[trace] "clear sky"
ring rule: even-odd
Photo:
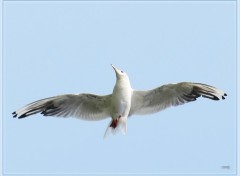
[[[3,165],[4,173],[21,174],[41,174],[118,173],[193,174],[236,174],[236,1],[230,1],[196,1],[147,2],[141,1],[122,2],[98,1],[89,2],[85,1],[30,2],[4,1],[4,40],[3,81],[4,85],[3,124]],[[225,101],[213,101],[201,98],[194,102],[165,110],[157,114],[142,116],[132,116],[128,121],[128,131],[126,135],[119,134],[103,139],[103,135],[111,119],[93,122],[85,121],[72,118],[67,119],[63,118],[46,117],[36,115],[23,119],[13,119],[11,113],[24,105],[36,100],[60,94],[86,92],[100,94],[111,94],[115,81],[115,73],[109,64],[113,64],[128,73],[133,89],[151,89],[164,84],[185,81],[199,82],[215,86],[225,91],[228,95]]]

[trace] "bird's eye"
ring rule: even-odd
[[[122,70],[121,73],[124,73]]]

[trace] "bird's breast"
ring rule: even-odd
[[[129,110],[130,112],[131,102],[131,91],[129,90],[120,90],[113,92],[112,99],[112,113],[114,114],[113,116],[119,115],[124,116],[128,116]]]

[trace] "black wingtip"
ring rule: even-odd
[[[226,97],[227,95],[225,92],[224,95],[222,97],[223,101],[225,99],[225,95]]]
[[[13,117],[14,118],[18,117],[17,116],[16,112],[15,111],[12,113]]]
[[[18,117],[19,119],[27,117],[27,116],[28,115],[24,114]]]
[[[214,100],[219,100],[219,98],[215,96],[211,99]]]

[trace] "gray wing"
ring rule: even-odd
[[[168,107],[173,106],[181,105],[188,102],[194,101],[200,96],[214,100],[224,99],[227,94],[223,92],[223,91],[211,86],[204,84],[199,83],[181,82],[182,83],[164,85],[155,89],[146,91],[139,91],[133,90],[132,94],[132,98],[131,107],[129,115],[136,114],[140,114],[138,115],[152,113],[160,111]]]
[[[87,120],[100,120],[106,118],[110,116],[109,108],[110,103],[111,95],[102,96],[90,94],[65,94],[67,95],[62,95],[48,98],[37,101],[29,104],[18,110],[14,112],[13,113],[13,117],[22,118],[38,113],[40,113],[46,116],[69,117],[71,116]]]

